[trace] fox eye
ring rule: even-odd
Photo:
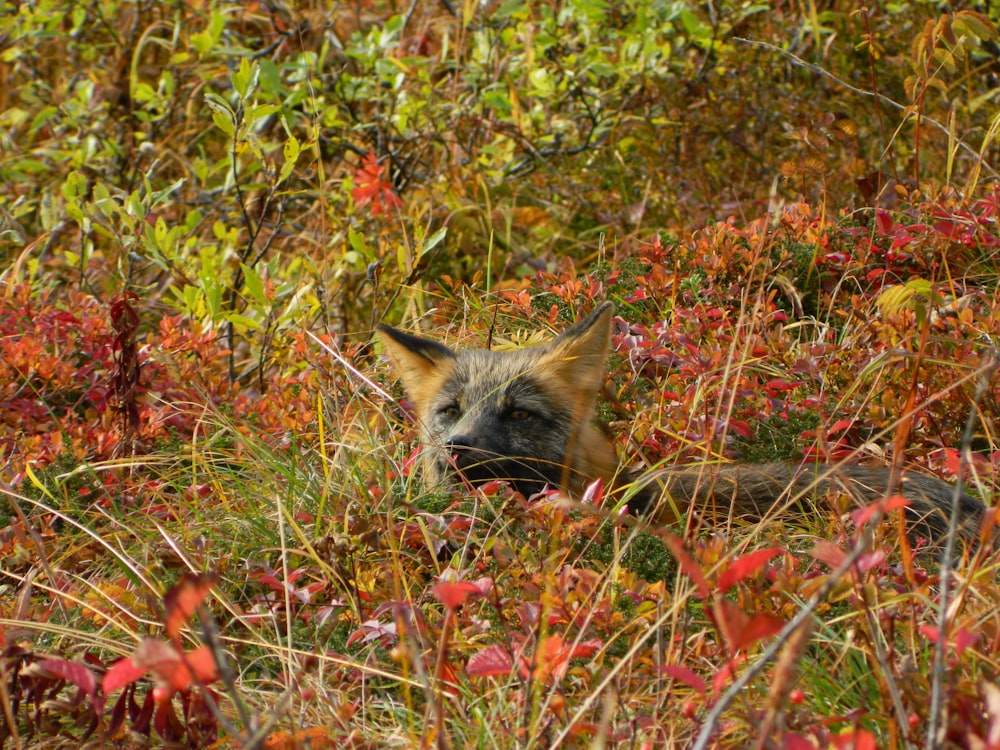
[[[444,406],[439,409],[439,414],[448,418],[456,418],[460,416],[461,410],[457,404],[452,403]]]
[[[527,419],[531,416],[531,412],[525,409],[521,408],[515,408],[510,411],[508,415],[510,419],[518,421]]]

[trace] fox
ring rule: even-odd
[[[805,500],[846,495],[860,508],[894,495],[904,496],[908,535],[935,545],[943,539],[956,492],[959,515],[958,531],[962,539],[975,544],[986,506],[960,488],[939,478],[910,471],[901,474],[894,488],[893,472],[887,467],[847,464],[777,462],[762,464],[726,462],[659,469],[642,476],[622,467],[616,449],[596,421],[597,404],[606,376],[606,363],[611,347],[613,303],[603,302],[582,319],[544,344],[514,350],[454,349],[435,340],[411,334],[383,324],[376,326],[380,341],[412,404],[420,435],[424,474],[433,485],[466,482],[474,486],[502,479],[527,498],[549,487],[578,498],[598,479],[611,497],[623,492],[629,512],[665,523],[679,523],[691,509],[700,517],[741,518],[754,523],[786,508],[804,513],[815,507]]]

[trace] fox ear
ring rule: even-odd
[[[604,379],[606,359],[610,345],[613,304],[605,301],[589,315],[562,333],[547,346],[546,362],[556,375],[569,386],[580,391],[595,392],[600,389]]]
[[[438,374],[456,358],[456,353],[446,346],[435,341],[415,336],[379,323],[377,330],[384,348],[390,358],[405,389],[412,398],[418,398],[423,391],[434,383]]]

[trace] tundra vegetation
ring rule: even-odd
[[[0,747],[251,748],[512,747],[994,748],[1000,746],[1000,594],[993,548],[958,544],[932,555],[907,540],[896,500],[855,512],[843,497],[822,498],[804,520],[651,527],[621,514],[595,485],[581,499],[524,498],[502,483],[442,492],[412,472],[416,430],[373,330],[382,321],[458,346],[516,347],[544,341],[605,299],[616,303],[609,376],[598,409],[625,463],[651,467],[724,461],[856,460],[943,476],[992,505],[998,453],[997,420],[1000,70],[996,8],[991,3],[623,0],[148,2],[0,2]]]

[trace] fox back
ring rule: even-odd
[[[612,483],[617,473],[618,459],[610,443],[593,423],[596,400],[605,375],[605,363],[610,341],[611,304],[603,303],[588,316],[545,345],[512,351],[454,350],[445,345],[382,325],[378,329],[384,346],[414,406],[424,448],[426,467],[433,481],[461,478],[475,483],[503,478],[527,497],[547,485],[576,492],[597,477]]]

